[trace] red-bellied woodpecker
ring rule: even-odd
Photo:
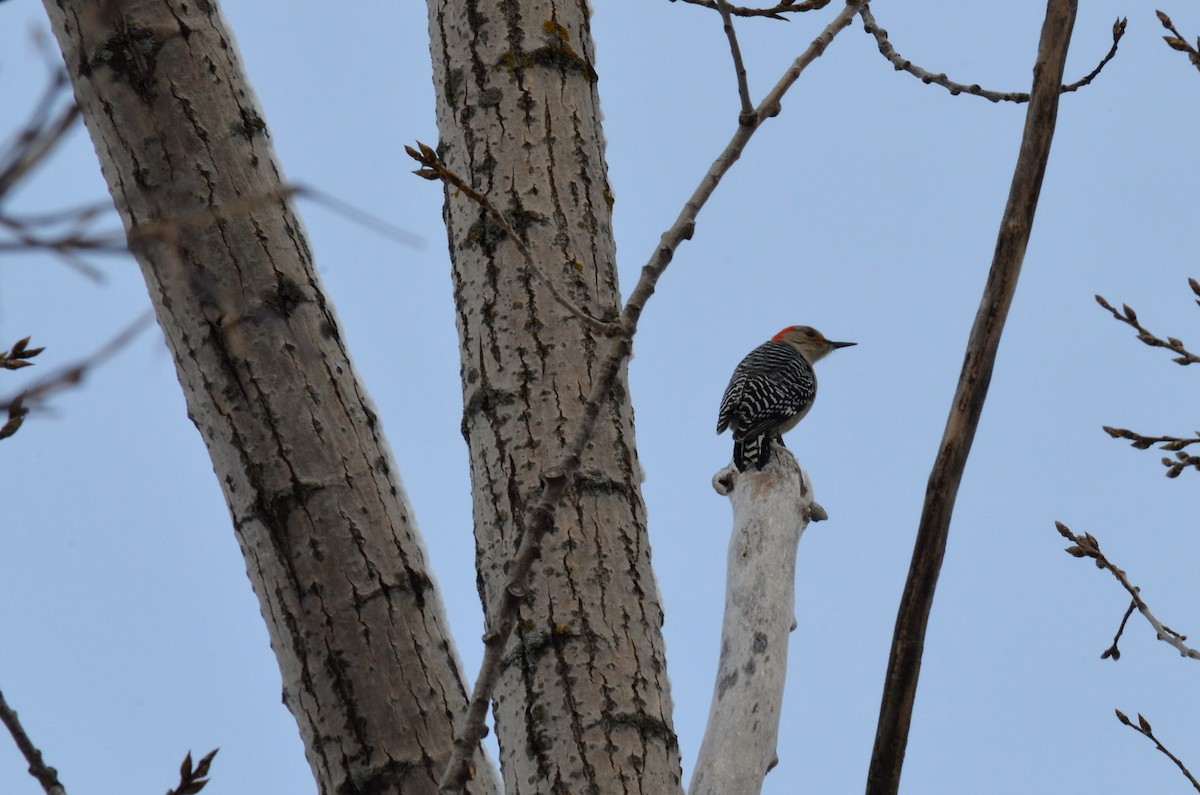
[[[749,353],[735,369],[721,402],[717,427],[717,434],[731,428],[734,441],[733,462],[742,473],[751,465],[760,471],[769,460],[772,442],[783,445],[782,434],[792,429],[809,412],[816,394],[817,383],[812,364],[835,349],[856,345],[852,342],[836,342],[826,339],[819,331],[807,326],[789,326]]]

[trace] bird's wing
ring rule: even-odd
[[[752,351],[735,370],[721,407],[721,421],[733,429],[734,437],[744,439],[758,436],[781,424],[811,403],[816,391],[816,380],[810,366],[781,342],[768,342]]]

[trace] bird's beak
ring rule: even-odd
[[[853,346],[857,344],[856,342],[830,342],[831,348],[836,349],[846,347]]]

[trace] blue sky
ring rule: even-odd
[[[797,614],[777,767],[767,778],[765,793],[850,793],[863,789],[893,622],[929,473],[990,259],[1020,137],[1024,108],[949,93],[893,70],[856,24],[801,79],[708,204],[647,308],[630,369],[685,778],[700,743],[715,669],[730,509],[708,484],[731,450],[712,432],[724,383],[742,355],[783,326],[802,322],[859,345],[820,362],[817,407],[788,438],[831,518],[804,533],[797,572]],[[1133,619],[1118,664],[1100,659],[1128,602],[1112,577],[1064,554],[1053,520],[1094,533],[1168,626],[1200,633],[1195,594],[1197,472],[1167,481],[1154,451],[1137,452],[1103,434],[1101,424],[1184,435],[1194,430],[1196,374],[1143,345],[1093,303],[1093,293],[1134,306],[1148,327],[1200,346],[1188,277],[1197,276],[1200,73],[1162,43],[1154,6],[1103,1],[1080,8],[1067,79],[1085,74],[1108,48],[1114,18],[1131,18],[1121,52],[1091,88],[1065,97],[1033,235],[957,507],[932,619],[902,788],[905,793],[1176,792],[1189,786],[1162,755],[1114,719],[1112,709],[1145,713],[1163,742],[1200,772],[1196,668]],[[280,678],[209,461],[186,412],[171,360],[154,329],[0,445],[0,478],[6,493],[0,554],[0,686],[72,794],[165,791],[184,753],[219,747],[211,793],[316,792],[291,718],[280,702]],[[285,16],[266,3],[225,8],[287,175],[410,230],[424,243],[403,247],[310,202],[300,202],[315,254],[359,370],[378,407],[427,541],[467,671],[478,668],[481,619],[475,584],[453,308],[438,186],[413,177],[403,144],[437,141],[423,4],[296,2]],[[724,38],[716,15],[678,2],[602,3],[594,20],[622,282],[626,289],[736,125],[737,96]],[[0,271],[0,346],[27,335],[48,348],[36,368],[2,378],[0,394],[95,349],[149,306],[137,267],[122,258],[97,261],[106,278],[98,286],[50,258],[6,256]],[[1044,6],[1033,1],[970,5],[931,0],[875,8],[900,53],[932,71],[1002,90],[1027,90]],[[46,58],[32,41],[46,23],[36,2],[0,3],[0,95],[4,135],[16,128],[44,83]],[[58,208],[107,196],[89,141],[81,128],[8,206],[9,211]],[[754,97],[760,96],[837,10],[831,7],[788,23],[745,21],[739,27]],[[0,737],[0,793],[40,793],[10,743]],[[1200,34],[1200,13],[1190,2],[1164,8],[1185,33]]]

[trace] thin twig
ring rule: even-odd
[[[1114,438],[1122,438],[1130,440],[1132,446],[1138,449],[1147,449],[1157,444],[1160,449],[1175,453],[1175,457],[1164,457],[1160,460],[1166,469],[1166,476],[1172,478],[1177,477],[1189,466],[1200,471],[1200,457],[1185,452],[1186,447],[1200,442],[1200,431],[1193,437],[1183,437],[1167,435],[1154,436],[1142,434],[1128,429],[1104,426],[1104,431]],[[1094,299],[1117,320],[1128,325],[1137,332],[1137,339],[1148,346],[1167,349],[1176,354],[1172,361],[1182,366],[1200,363],[1200,357],[1189,351],[1180,339],[1169,336],[1164,339],[1145,328],[1140,322],[1135,311],[1125,303],[1118,310],[1103,297],[1097,294]],[[1189,285],[1200,305],[1200,282],[1193,278],[1189,278]]]
[[[1001,92],[985,89],[977,84],[968,85],[951,80],[943,73],[933,74],[902,57],[889,42],[887,31],[878,25],[869,7],[864,7],[860,13],[864,23],[864,29],[875,37],[880,53],[891,62],[897,71],[905,71],[917,77],[927,84],[933,83],[945,87],[953,96],[964,93],[982,97],[994,102],[1006,101],[1018,103],[1029,102],[1030,94],[1023,92]],[[1113,41],[1109,51],[1089,74],[1075,82],[1061,87],[1061,93],[1073,92],[1091,83],[1109,61],[1116,55],[1119,41],[1125,33],[1127,18],[1115,20],[1112,31]]]
[[[102,230],[93,232],[90,228],[97,219],[116,209],[110,200],[73,208],[28,215],[10,215],[0,212],[0,228],[8,231],[8,239],[0,239],[0,253],[22,254],[44,252],[55,254],[68,266],[94,281],[102,282],[105,274],[80,255],[127,255],[129,251],[126,233],[122,230]],[[227,208],[229,214],[269,201],[293,198],[311,200],[363,227],[400,244],[416,247],[423,245],[423,238],[349,203],[314,188],[302,185],[294,185],[272,194],[248,197]],[[208,209],[171,218],[171,227],[183,224],[206,224],[221,218]],[[142,237],[154,236],[164,223],[142,224],[137,233]],[[28,173],[29,167],[24,167],[20,173]]]
[[[42,347],[30,348],[29,343],[31,338],[27,336],[19,341],[7,352],[0,353],[0,369],[9,370],[16,370],[35,364],[30,360],[44,351]],[[0,427],[0,440],[10,437],[18,431],[28,413],[28,409],[24,406],[22,396],[18,396],[16,400],[12,401],[7,407],[8,420]]]
[[[1176,453],[1174,458],[1164,456],[1160,461],[1166,468],[1165,475],[1169,478],[1178,477],[1185,468],[1193,467],[1200,471],[1200,457],[1184,452],[1185,448],[1193,444],[1200,443],[1200,432],[1196,432],[1196,436],[1188,438],[1164,435],[1160,436],[1147,436],[1127,429],[1103,426],[1103,430],[1114,438],[1122,438],[1131,440],[1131,446],[1140,449],[1147,449],[1155,444],[1160,444],[1160,449]]]
[[[47,250],[60,254],[76,251],[104,254],[128,254],[124,230],[84,234],[88,225],[103,213],[115,210],[112,201],[108,201],[79,207],[26,216],[0,215],[0,226],[13,232],[14,241],[0,241],[0,253],[19,253],[37,250]],[[234,210],[269,200],[308,199],[379,235],[408,246],[419,247],[425,242],[422,237],[329,194],[306,185],[296,184],[276,193],[246,198]],[[191,217],[205,223],[211,222],[215,215],[209,210],[186,214],[173,221],[178,223]],[[51,237],[28,230],[41,230],[70,223],[68,232]]]
[[[1195,436],[1190,438],[1165,435],[1159,436],[1149,436],[1140,434],[1127,429],[1106,426],[1102,426],[1105,432],[1114,438],[1122,438],[1131,440],[1131,446],[1140,449],[1147,449],[1155,444],[1160,444],[1160,450],[1179,451],[1193,444],[1200,443],[1200,432]]]
[[[1137,607],[1137,601],[1132,599],[1129,606],[1126,610],[1119,625],[1118,629],[1114,636],[1113,641],[1109,648],[1102,652],[1101,659],[1111,659],[1114,661],[1119,661],[1121,653],[1118,644],[1126,628],[1129,619],[1134,611]]]
[[[475,189],[448,167],[431,147],[418,141],[417,148],[405,146],[406,153],[423,166],[412,173],[429,180],[439,180],[461,192],[481,207],[501,229],[523,257],[526,264],[548,288],[555,299],[593,332],[606,336],[614,336],[623,332],[621,327],[614,323],[607,323],[596,318],[569,299],[537,264],[522,238],[511,225],[508,220],[483,193]]]
[[[79,110],[73,101],[56,111],[65,96],[69,99],[69,82],[64,71],[58,68],[51,70],[51,79],[24,126],[0,148],[0,207],[9,192],[43,162],[79,118]],[[95,208],[85,208],[71,213],[56,213],[17,219],[0,212],[0,227],[9,231],[13,240],[0,240],[0,253],[13,252],[22,253],[43,250],[54,252],[68,265],[94,281],[102,281],[102,273],[78,257],[77,251],[124,251],[123,236],[88,236],[84,229],[96,215]],[[69,221],[73,226],[65,233],[47,236],[46,228]]]
[[[1163,37],[1168,46],[1178,51],[1186,53],[1193,66],[1200,70],[1200,50],[1195,46],[1191,45],[1183,35],[1176,29],[1168,15],[1159,9],[1156,14],[1161,23],[1172,35]],[[1196,44],[1200,46],[1200,38]]]
[[[220,749],[214,749],[206,755],[193,767],[192,757],[189,750],[181,764],[180,771],[180,782],[176,787],[168,791],[165,795],[194,795],[202,790],[210,780],[207,778],[212,761]]]
[[[73,101],[53,116],[53,110],[63,96],[69,96],[69,81],[64,70],[59,69],[52,72],[50,81],[39,100],[27,123],[0,152],[0,197],[6,196],[9,191],[36,166],[44,160],[47,154],[61,139],[79,117],[79,110]]]
[[[728,4],[725,0],[717,0],[724,30],[728,40],[735,70],[741,107],[739,122],[743,124],[749,124],[753,122],[754,110],[749,91],[747,75]]]
[[[20,412],[22,418],[28,411],[28,404],[44,399],[56,392],[78,384],[88,372],[115,354],[128,344],[145,328],[154,321],[153,311],[147,311],[93,353],[81,360],[52,372],[32,384],[11,397],[0,399],[0,412]]]
[[[291,194],[302,199],[308,199],[328,209],[352,222],[381,236],[411,247],[418,248],[423,246],[425,242],[423,237],[387,221],[362,208],[312,187],[299,184],[290,187]]]
[[[1187,636],[1175,631],[1158,620],[1141,597],[1140,590],[1129,581],[1124,571],[1107,559],[1102,553],[1098,541],[1088,532],[1081,536],[1074,534],[1065,524],[1056,521],[1055,525],[1060,535],[1074,543],[1064,551],[1075,557],[1094,559],[1096,567],[1109,571],[1130,595],[1138,610],[1154,629],[1158,639],[1174,647],[1182,656],[1192,659],[1200,659],[1200,652],[1186,645]]]
[[[1117,310],[1101,296],[1097,294],[1095,298],[1098,304],[1111,313],[1114,318],[1132,327],[1138,332],[1137,339],[1150,347],[1166,348],[1178,355],[1172,361],[1181,365],[1187,365],[1200,362],[1200,357],[1187,350],[1182,341],[1174,337],[1160,338],[1141,325],[1134,310],[1126,304],[1122,305],[1122,310]],[[1200,282],[1193,278],[1189,278],[1189,285],[1196,294],[1200,296]]]
[[[1064,85],[1061,89],[1063,93],[1073,92],[1091,83],[1100,73],[1103,69],[1117,54],[1119,42],[1125,32],[1128,20],[1127,18],[1119,18],[1114,21],[1112,32],[1112,43],[1110,49],[1093,70],[1082,78],[1072,83]]]
[[[1165,475],[1170,478],[1177,477],[1184,469],[1193,468],[1200,472],[1200,457],[1183,452],[1176,452],[1174,461],[1168,457],[1162,457],[1161,462],[1167,469]]]
[[[730,5],[729,10],[732,15],[743,17],[764,17],[784,21],[789,21],[783,14],[788,13],[801,13],[824,8],[831,0],[807,0],[797,3],[792,0],[785,0],[771,7],[759,8],[744,7]],[[714,10],[719,10],[718,3],[724,0],[683,0],[689,4],[697,5]]]
[[[13,345],[9,351],[0,353],[0,369],[15,370],[24,368],[33,364],[30,360],[45,351],[44,347],[30,348],[29,344],[31,337],[27,336]]]
[[[0,215],[0,224],[15,229],[23,229],[66,224],[71,224],[77,226],[84,225],[105,214],[116,211],[111,198],[103,200],[66,208],[23,215]]]
[[[17,231],[13,241],[0,241],[0,253],[30,253],[36,251],[47,251],[58,254],[77,252],[84,252],[102,254],[128,254],[123,232],[105,232],[92,237],[72,234],[49,238]]]
[[[58,779],[57,770],[44,762],[41,751],[33,744],[20,721],[16,712],[9,705],[0,691],[0,720],[5,726],[13,738],[29,766],[29,772],[39,783],[47,795],[66,795],[66,790]]]
[[[1170,752],[1153,733],[1150,723],[1139,712],[1137,726],[1120,710],[1116,709],[1115,713],[1120,722],[1154,742],[1156,748],[1170,759],[1180,770],[1196,790],[1200,793],[1200,784],[1180,759]]]
[[[1011,305],[1032,227],[1055,128],[1062,75],[1076,12],[1076,0],[1049,0],[1039,44],[1032,89],[1022,140],[989,274],[967,345],[966,354],[935,463],[930,474],[912,558],[895,625],[866,791],[870,795],[894,795],[898,790],[920,672],[926,629],[947,542],[950,520],[968,456],[985,401],[1003,327]]]
[[[849,0],[846,6],[793,63],[756,110],[753,124],[739,124],[725,150],[718,156],[649,259],[618,320],[623,333],[612,337],[609,351],[601,363],[571,445],[558,467],[544,474],[542,493],[530,512],[520,545],[507,570],[508,579],[497,604],[491,606],[486,616],[490,626],[483,638],[485,654],[438,791],[442,794],[460,792],[470,777],[470,762],[487,730],[485,722],[490,699],[501,672],[504,648],[514,626],[530,568],[538,555],[543,537],[553,528],[556,509],[581,465],[583,451],[593,437],[599,414],[629,355],[642,312],[680,244],[691,237],[697,215],[762,122],[779,113],[781,99],[805,68],[823,53],[836,34],[848,26],[866,0]]]

